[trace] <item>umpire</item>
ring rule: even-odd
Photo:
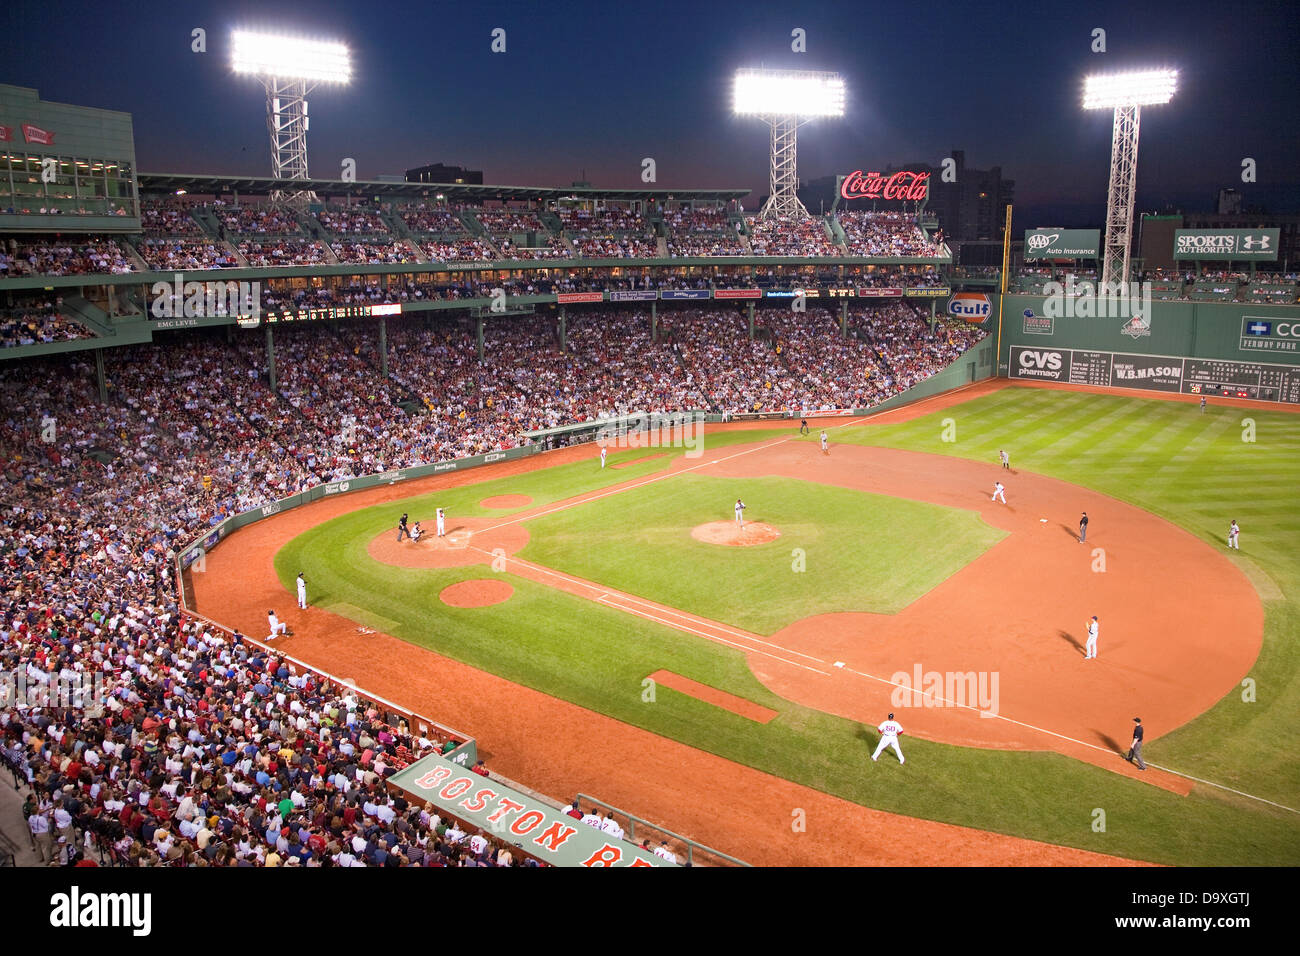
[[[1140,717],[1135,717],[1134,720],[1135,725],[1131,747],[1126,757],[1130,762],[1135,762],[1139,770],[1145,770],[1146,766],[1142,759],[1141,752],[1142,744],[1144,736],[1144,729],[1142,725]]]
[[[404,535],[409,538],[410,536],[407,525],[408,525],[408,517],[407,513],[403,513],[399,521],[397,540],[399,542],[402,540]]]

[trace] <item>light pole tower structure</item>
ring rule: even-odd
[[[1135,203],[1137,160],[1142,106],[1168,103],[1176,90],[1177,70],[1155,70],[1133,73],[1092,76],[1085,79],[1083,109],[1113,109],[1113,133],[1100,288],[1104,291],[1129,280],[1132,231]]]
[[[733,112],[737,115],[755,115],[770,126],[770,189],[768,198],[759,214],[761,219],[782,218],[805,219],[810,216],[797,196],[797,130],[815,117],[843,117],[845,100],[845,83],[838,74],[828,72],[742,69],[735,74],[733,90]]]
[[[287,189],[273,191],[271,201],[301,208],[317,197],[311,191],[289,183],[301,184],[309,179],[306,138],[309,127],[307,94],[319,83],[347,84],[351,78],[349,50],[342,44],[278,35],[236,31],[232,35],[232,67],[236,73],[255,75],[261,80],[266,93],[267,125],[271,142],[273,178],[286,181]]]

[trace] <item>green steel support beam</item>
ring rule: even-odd
[[[272,327],[268,323],[265,328],[268,380],[271,391],[277,391],[277,381],[276,376],[274,347]]]
[[[99,399],[100,403],[107,403],[107,398],[106,381],[102,349],[96,348],[95,353],[96,381]]]

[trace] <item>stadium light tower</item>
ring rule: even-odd
[[[351,78],[351,63],[348,48],[339,43],[301,39],[293,36],[234,31],[232,37],[232,66],[236,73],[255,75],[261,79],[267,96],[267,123],[271,141],[274,179],[303,180],[309,178],[307,157],[306,136],[309,126],[307,93],[318,83],[347,84]],[[298,189],[272,192],[272,201],[301,206],[316,198],[312,192]]]
[[[1103,289],[1129,280],[1132,226],[1134,211],[1141,106],[1167,104],[1177,89],[1177,70],[1153,70],[1120,74],[1090,76],[1085,79],[1083,109],[1113,109],[1113,136],[1101,281]]]
[[[838,74],[826,72],[741,69],[734,75],[733,112],[737,115],[756,115],[770,125],[770,191],[768,199],[759,214],[762,219],[780,217],[809,218],[807,211],[797,197],[797,129],[816,117],[843,117],[845,104],[845,83]]]

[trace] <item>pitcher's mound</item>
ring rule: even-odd
[[[776,528],[763,522],[746,522],[742,527],[733,521],[715,521],[696,526],[691,533],[693,538],[707,543],[734,546],[751,546],[767,543],[779,537],[780,533]]]
[[[499,604],[509,599],[513,593],[512,585],[504,581],[493,579],[471,579],[448,586],[441,591],[439,597],[444,604],[460,608],[475,608]]]

